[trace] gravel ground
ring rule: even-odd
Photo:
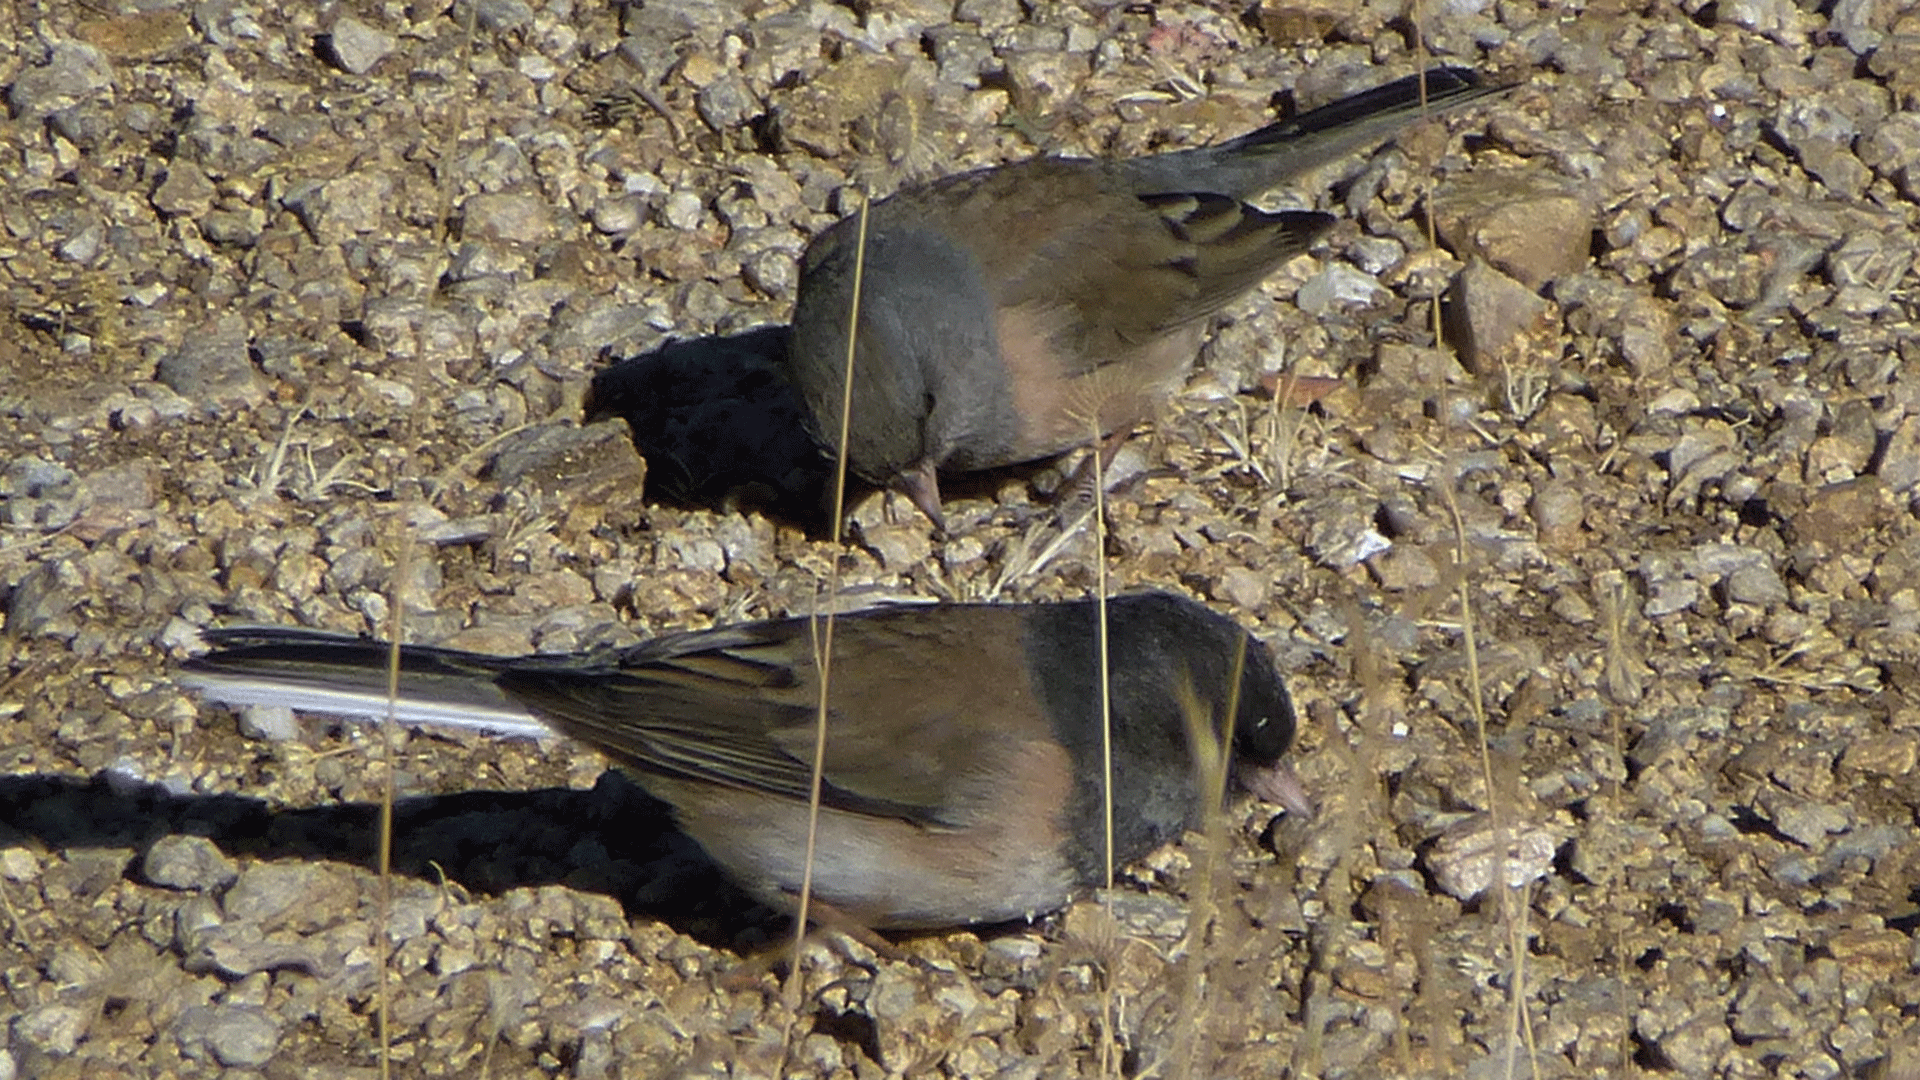
[[[730,890],[642,793],[577,748],[396,733],[399,800],[390,896],[375,873],[382,734],[258,710],[239,717],[185,697],[167,671],[208,622],[284,622],[509,651],[562,649],[809,608],[835,558],[822,525],[822,483],[774,364],[804,242],[868,189],[1039,152],[1119,154],[1211,141],[1424,66],[1397,6],[1312,0],[1160,5],[923,0],[894,3],[500,0],[286,4],[109,0],[0,10],[0,278],[10,318],[0,368],[0,1077],[376,1075],[379,919],[395,943],[385,994],[393,1059],[403,1076],[892,1076],[1913,1076],[1919,1052],[1920,342],[1914,331],[1920,168],[1920,15],[1890,3],[1454,4],[1421,16],[1433,52],[1523,84],[1274,200],[1335,209],[1343,224],[1222,318],[1187,394],[1120,456],[1105,555],[1113,585],[1186,589],[1271,640],[1305,710],[1301,771],[1325,809],[1310,824],[1236,805],[1219,836],[1158,854],[1115,895],[1029,927],[920,936],[884,956],[831,937],[811,944],[796,1006],[753,961],[782,931]],[[952,485],[951,538],[936,540],[903,500],[860,494],[840,568],[854,597],[1049,598],[1095,587],[1094,541],[1055,522],[1056,468]]]

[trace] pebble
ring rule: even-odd
[[[173,1025],[174,1033],[184,1055],[193,1060],[211,1060],[229,1068],[256,1068],[272,1061],[280,1039],[279,1027],[257,1006],[215,1005],[211,1006],[193,1006],[183,1011]]]
[[[142,859],[141,872],[148,881],[168,888],[186,891],[210,892],[223,888],[236,880],[238,872],[234,862],[209,840],[200,836],[170,835],[157,840],[151,845]]]
[[[697,194],[684,190],[676,190],[669,194],[661,208],[661,218],[668,226],[684,231],[698,227],[704,216],[704,204]]]
[[[352,75],[365,75],[398,47],[398,41],[393,35],[372,27],[351,16],[343,15],[336,19],[325,41],[327,54],[338,67]]]
[[[43,63],[36,63],[16,75],[8,90],[8,103],[14,115],[36,123],[51,114],[107,91],[114,84],[114,71],[107,57],[98,48],[76,41],[56,41],[49,49]]]
[[[1337,306],[1364,306],[1377,301],[1384,295],[1384,291],[1375,278],[1356,267],[1335,263],[1327,266],[1301,285],[1296,295],[1296,302],[1301,310],[1311,315],[1326,314]]]
[[[235,313],[218,317],[203,325],[159,362],[156,377],[161,384],[184,398],[201,403],[202,407],[217,405],[237,406],[257,404],[265,399],[265,388],[248,355],[248,327],[245,319]]]

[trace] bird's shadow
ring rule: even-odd
[[[400,798],[395,804],[392,863],[395,873],[428,881],[448,881],[476,894],[495,895],[517,888],[556,884],[609,895],[622,904],[628,916],[654,919],[711,947],[745,953],[759,949],[786,933],[791,922],[754,901],[730,882],[697,844],[673,827],[670,809],[613,769],[590,790],[482,791]],[[328,861],[374,868],[380,807],[366,803],[283,809],[258,798],[235,794],[177,795],[160,786],[114,779],[24,775],[0,778],[0,845],[30,838],[53,850],[130,849],[136,854],[125,873],[139,879],[143,854],[155,841],[170,835],[203,836],[231,857]]]
[[[814,532],[826,524],[830,467],[804,426],[804,407],[784,368],[789,328],[772,324],[733,334],[670,341],[642,355],[615,359],[592,377],[584,407],[587,421],[616,417],[627,420],[634,446],[648,464],[649,499],[687,508],[758,510]]]
[[[761,955],[791,935],[791,916],[769,909],[735,885],[701,847],[673,824],[671,808],[615,769],[608,769],[591,789],[496,790],[402,797],[395,801],[391,866],[396,875],[456,885],[472,894],[492,896],[523,888],[555,885],[607,895],[620,903],[629,919],[650,919],[712,948],[747,956]],[[0,847],[28,840],[54,851],[125,850],[134,854],[123,875],[141,881],[144,856],[154,843],[170,835],[204,837],[232,858],[340,863],[376,870],[381,808],[368,802],[294,808],[239,794],[176,794],[161,786],[101,774],[89,779],[43,775],[0,776]],[[1033,924],[1017,921],[968,927],[982,937],[1027,932]],[[921,933],[901,930],[884,936],[903,941]]]

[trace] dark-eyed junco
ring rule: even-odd
[[[869,208],[847,456],[856,475],[906,492],[937,523],[941,520],[937,475],[988,469],[1051,456],[1142,421],[1177,388],[1195,357],[1206,320],[1306,247],[1334,221],[1321,212],[1264,212],[1242,202],[1287,178],[1384,139],[1426,113],[1451,108],[1499,90],[1463,69],[1437,68],[1405,79],[1344,99],[1216,146],[1125,160],[1039,158],[948,177],[883,198]],[[858,223],[852,215],[817,236],[803,256],[789,359],[816,440],[830,454],[838,447]]]
[[[1017,919],[1054,909],[1104,877],[1101,722],[1095,605],[1084,601],[1054,604],[902,606],[856,612],[837,619],[814,896],[843,918],[873,929],[929,928]],[[770,905],[791,911],[802,878],[818,686],[814,622],[786,619],[666,636],[637,646],[595,653],[507,658],[414,646],[403,648],[398,719],[523,733],[558,732],[599,748],[677,812],[678,824],[748,891]],[[1124,865],[1199,823],[1204,808],[1189,733],[1196,721],[1224,733],[1231,700],[1235,778],[1255,795],[1311,812],[1282,758],[1294,737],[1294,709],[1266,649],[1229,619],[1171,593],[1142,593],[1109,601],[1116,862]],[[214,700],[372,717],[386,716],[387,646],[377,642],[296,628],[207,630],[212,652],[186,662],[182,680]],[[1246,644],[1237,696],[1231,674],[1243,640]]]

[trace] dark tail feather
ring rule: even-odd
[[[1421,117],[1436,114],[1512,89],[1514,84],[1489,85],[1476,73],[1465,68],[1438,67],[1334,102],[1219,145],[1142,158],[1132,161],[1141,193],[1167,193],[1196,189],[1245,198],[1294,176],[1386,140]]]

